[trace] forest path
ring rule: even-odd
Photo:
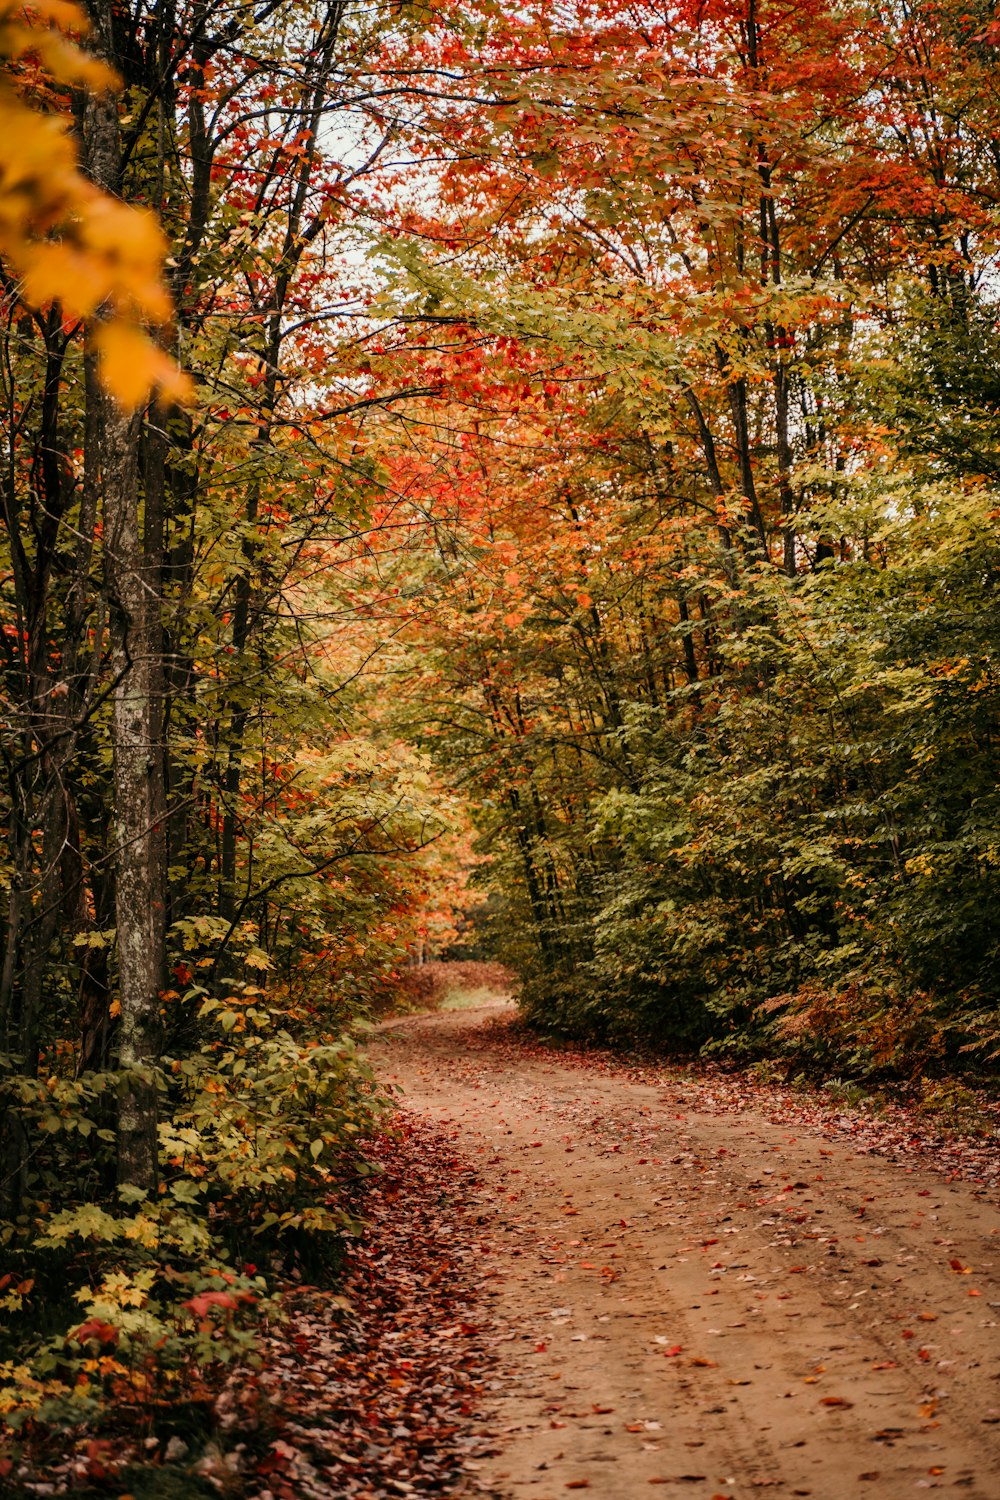
[[[499,1324],[498,1366],[485,1427],[496,1453],[480,1465],[476,1484],[489,1496],[549,1500],[584,1488],[604,1500],[631,1500],[652,1485],[671,1495],[746,1500],[762,1491],[827,1500],[913,1496],[915,1490],[948,1489],[983,1500],[1000,1498],[1000,1213],[974,1185],[869,1155],[830,1132],[770,1122],[764,1112],[712,1112],[705,1089],[667,1066],[656,1084],[633,1081],[618,1069],[518,1044],[495,1024],[505,1008],[501,1004],[414,1017],[386,1026],[371,1048],[381,1078],[401,1089],[403,1107],[441,1128],[480,1171],[483,1234],[494,1249],[482,1265]]]

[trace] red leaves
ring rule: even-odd
[[[211,1291],[199,1294],[185,1302],[183,1306],[189,1310],[197,1317],[204,1317],[212,1306],[231,1309],[237,1306],[237,1299],[233,1294],[219,1291]]]
[[[275,1331],[262,1383],[276,1409],[282,1443],[273,1445],[264,1463],[282,1472],[289,1496],[301,1495],[311,1469],[321,1467],[330,1492],[342,1497],[391,1495],[408,1485],[422,1495],[452,1494],[459,1488],[464,1457],[480,1444],[469,1420],[488,1361],[476,1308],[476,1290],[484,1275],[480,1228],[466,1206],[473,1199],[474,1174],[454,1153],[450,1138],[433,1127],[403,1118],[402,1138],[381,1140],[372,1152],[384,1171],[370,1180],[356,1208],[368,1227],[351,1247],[343,1298],[302,1291],[291,1304],[295,1353],[289,1354],[289,1327]],[[277,1495],[287,1492],[270,1480],[268,1487]]]
[[[116,1344],[119,1336],[119,1329],[99,1318],[94,1317],[82,1324],[68,1336],[70,1340],[83,1344],[92,1341],[102,1344]]]
[[[0,1277],[0,1292],[6,1291],[14,1282],[13,1289],[15,1295],[26,1296],[32,1291],[36,1280],[32,1277],[18,1281],[14,1273],[8,1273]]]
[[[94,1439],[87,1443],[84,1458],[84,1466],[87,1478],[99,1483],[113,1479],[117,1471],[113,1456],[112,1445],[106,1441]]]

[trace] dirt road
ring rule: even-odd
[[[443,1127],[482,1171],[482,1219],[495,1250],[482,1264],[500,1328],[499,1365],[487,1427],[497,1452],[482,1463],[476,1481],[485,1495],[550,1500],[578,1488],[607,1500],[630,1500],[660,1485],[664,1494],[743,1500],[762,1492],[827,1500],[893,1500],[926,1489],[956,1490],[977,1500],[1000,1500],[1000,1212],[976,1186],[866,1155],[831,1134],[769,1123],[764,1114],[713,1112],[703,1090],[667,1068],[655,1084],[512,1046],[491,1026],[500,1006],[408,1019],[387,1029],[373,1048],[382,1077],[402,1088],[405,1107]]]

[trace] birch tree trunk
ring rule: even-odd
[[[165,871],[163,818],[162,687],[159,559],[145,555],[140,518],[138,459],[142,416],[123,411],[112,397],[98,390],[97,461],[103,516],[104,559],[113,690],[112,730],[117,937],[120,1011],[118,1039],[119,1066],[133,1075],[120,1100],[118,1124],[118,1181],[153,1190],[157,1180],[157,1092],[155,1072],[161,1054],[160,993],[165,984]],[[110,192],[121,193],[121,160],[117,105],[105,95],[88,100],[84,128],[84,157],[92,179]],[[90,0],[99,50],[114,65],[113,0]]]

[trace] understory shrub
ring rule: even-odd
[[[159,1069],[161,1177],[156,1195],[114,1185],[114,1104],[129,1075],[118,1072],[8,1080],[6,1104],[42,1144],[22,1165],[19,1213],[1,1222],[0,1411],[11,1428],[41,1418],[50,1423],[91,1421],[104,1406],[137,1409],[149,1420],[217,1380],[234,1359],[253,1363],[257,1321],[277,1314],[274,1289],[290,1276],[330,1279],[337,1271],[344,1233],[357,1228],[346,1199],[370,1170],[363,1148],[383,1120],[385,1105],[352,1036],[297,1041],[273,999],[249,987],[218,1000],[197,992],[172,1003],[190,1010],[203,1038],[199,1047]]]

